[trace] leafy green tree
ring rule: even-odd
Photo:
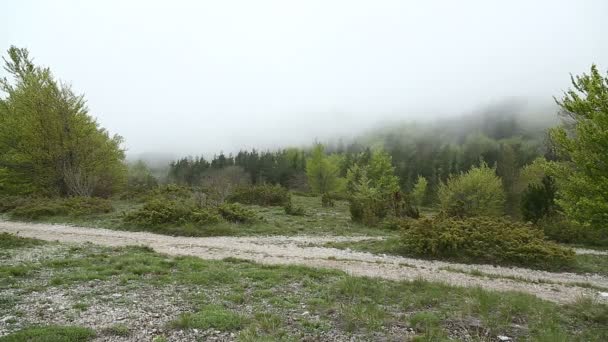
[[[27,50],[11,47],[8,51],[8,59],[5,58],[5,69],[12,77],[12,81],[6,78],[0,79],[0,90],[6,95],[0,98],[0,191],[10,193],[34,193],[50,195],[107,196],[124,185],[126,178],[126,167],[124,163],[124,152],[121,147],[122,139],[119,135],[111,136],[89,115],[83,96],[76,95],[69,86],[57,82],[48,68],[36,67],[30,58]]]
[[[592,65],[590,74],[572,77],[572,84],[574,88],[567,91],[561,100],[556,100],[567,118],[566,124],[551,130],[550,135],[561,161],[549,164],[548,173],[556,178],[557,184],[557,203],[564,211],[568,217],[588,226],[608,231],[608,78],[601,75],[596,66]]]
[[[367,164],[362,157],[359,162],[354,164],[347,172],[347,187],[350,197],[350,206],[351,218],[355,221],[359,221],[369,225],[374,225],[388,214],[391,209],[395,209],[395,198],[399,196],[399,180],[394,173],[395,169],[392,164],[391,156],[383,150],[376,150],[369,156]]]
[[[414,205],[418,206],[422,205],[426,194],[428,183],[425,177],[419,175],[410,196],[412,201]]]
[[[310,156],[306,161],[306,172],[311,189],[315,192],[323,194],[330,192],[337,191],[343,186],[343,180],[339,177],[340,171],[340,163],[341,159],[339,155],[333,155],[327,156],[325,153],[323,144],[316,144],[313,149]]]
[[[383,150],[378,150],[373,152],[367,169],[367,174],[371,182],[372,187],[376,188],[380,193],[389,195],[398,192],[400,188],[399,185],[399,180],[397,176],[395,176],[395,169],[393,165],[391,156]]]
[[[479,216],[500,216],[504,213],[505,195],[501,180],[495,173],[495,169],[488,167],[486,163],[482,162],[480,166],[471,168],[468,172],[452,176],[444,183],[440,184],[438,191],[440,206],[444,213],[450,216],[462,217]]]

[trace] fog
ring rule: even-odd
[[[49,66],[57,77],[70,83],[77,92],[85,94],[91,112],[105,128],[124,137],[130,157],[148,153],[179,155],[236,151],[242,148],[273,148],[356,134],[376,125],[402,120],[427,120],[467,113],[514,97],[536,108],[550,108],[554,97],[569,87],[569,74],[585,73],[594,62],[604,71],[608,66],[608,46],[606,42],[608,2],[604,0],[590,1],[290,1],[17,1],[6,2],[0,14],[0,46],[4,51],[11,45],[28,48],[38,64]]]

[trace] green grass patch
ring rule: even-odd
[[[130,329],[127,325],[123,324],[116,324],[111,326],[104,329],[103,328],[103,333],[107,335],[109,335],[125,337],[130,335]]]
[[[45,327],[35,327],[27,328],[11,334],[1,337],[0,338],[0,342],[21,342],[25,341],[62,342],[82,342],[91,340],[95,336],[95,332],[91,329],[82,327],[68,326],[47,326]]]
[[[171,322],[170,326],[175,329],[188,329],[192,328],[203,329],[208,329],[212,328],[222,331],[228,331],[237,330],[243,327],[245,320],[242,316],[223,307],[215,305],[208,305],[203,307],[200,311],[193,313],[185,313],[179,316],[179,318]]]
[[[7,233],[0,233],[0,250],[5,250],[36,246],[44,244],[44,241],[34,239],[19,237],[15,235]]]

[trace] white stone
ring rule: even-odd
[[[608,292],[599,292],[600,297],[607,298],[608,298]]]
[[[512,339],[510,337],[502,335],[499,335],[497,336],[499,340],[504,342],[508,341],[512,341]]]

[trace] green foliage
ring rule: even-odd
[[[323,193],[321,196],[321,200],[322,206],[328,208],[333,207],[335,206],[335,202],[333,197],[329,194],[331,193]]]
[[[148,191],[157,187],[158,183],[157,179],[153,176],[150,170],[147,165],[142,161],[140,160],[128,166],[127,190],[130,194],[135,195],[142,194]]]
[[[108,196],[124,185],[126,174],[121,136],[110,136],[89,114],[83,96],[76,95],[68,86],[55,80],[49,69],[35,66],[28,54],[27,50],[11,47],[8,52],[9,57],[6,61],[5,69],[13,79],[12,83],[6,78],[0,79],[0,90],[7,95],[0,99],[0,192],[16,194],[41,194],[47,196]]]
[[[444,213],[450,216],[459,217],[484,216],[499,216],[503,214],[504,210],[505,196],[502,184],[500,178],[496,176],[494,169],[489,167],[484,162],[480,166],[471,168],[468,172],[455,176],[451,176],[446,183],[442,183],[438,190],[438,194],[441,208]]]
[[[10,211],[10,217],[20,219],[30,219],[35,220],[47,217],[60,216],[82,217],[99,214],[107,213],[113,210],[111,201],[106,199],[91,197],[72,197],[68,198],[33,198]]]
[[[8,335],[0,337],[0,342],[14,342],[33,341],[56,342],[83,342],[88,341],[95,337],[95,333],[92,329],[88,328],[72,326],[46,326],[44,327],[30,327]]]
[[[180,200],[189,199],[193,196],[193,192],[191,188],[184,186],[177,185],[173,184],[170,184],[158,187],[151,190],[148,194],[147,199],[152,199],[156,198],[170,200]]]
[[[20,206],[22,206],[26,204],[30,200],[28,197],[15,195],[3,195],[5,196],[0,196],[0,213],[5,213],[10,211]]]
[[[413,205],[417,206],[421,206],[423,204],[426,194],[427,190],[428,182],[425,177],[421,176],[418,176],[418,177],[415,184],[410,196]]]
[[[306,213],[304,208],[300,206],[296,206],[291,202],[293,201],[289,201],[284,207],[284,210],[287,215],[296,216],[302,216]]]
[[[430,257],[462,259],[478,262],[509,264],[547,268],[557,268],[571,265],[574,260],[574,252],[570,249],[545,240],[542,232],[532,226],[499,218],[482,217],[458,218],[448,218],[436,217],[403,221],[402,243],[405,250],[412,254]]]
[[[527,189],[523,193],[521,203],[522,208],[521,208],[524,220],[535,223],[542,218],[554,214],[556,209],[555,202],[555,198],[556,188],[555,183],[552,177],[544,176],[540,184],[534,183],[530,184]]]
[[[287,189],[277,185],[261,184],[263,185],[243,186],[235,188],[232,194],[227,197],[227,202],[236,202],[244,204],[254,204],[262,206],[282,206],[287,204],[290,200],[290,195]]]
[[[562,162],[549,164],[548,173],[556,178],[558,189],[556,202],[564,211],[568,217],[594,229],[608,231],[608,166],[608,89],[608,78],[601,75],[594,64],[590,73],[572,78],[572,84],[574,88],[566,92],[561,100],[557,101],[563,110],[568,119],[565,126],[555,128],[550,131],[550,137]]]
[[[237,203],[227,203],[218,207],[218,211],[221,216],[225,219],[230,222],[239,223],[251,223],[257,221],[258,219],[255,211],[245,208]]]
[[[546,237],[554,241],[565,243],[570,243],[590,245],[601,246],[608,246],[608,235],[605,231],[589,229],[583,225],[566,217],[561,214],[557,213],[552,215],[544,216],[537,221],[537,226],[542,229]]]
[[[142,208],[124,214],[123,218],[124,222],[138,226],[157,226],[171,224],[177,225],[190,224],[204,225],[216,223],[220,222],[220,217],[213,209],[198,207],[192,202],[181,200],[170,200],[159,198],[152,198],[146,202]]]
[[[326,156],[323,144],[316,144],[312,150],[310,158],[307,159],[306,164],[306,172],[308,179],[308,183],[313,191],[321,194],[333,191],[339,191],[343,185],[343,181],[339,178],[341,158],[337,155]]]
[[[399,192],[398,178],[394,174],[394,168],[391,163],[391,157],[385,151],[379,150],[373,152],[367,165],[354,164],[347,172],[347,187],[350,196],[349,198],[351,217],[354,222],[361,222],[370,226],[377,225],[395,206],[394,196]]]

